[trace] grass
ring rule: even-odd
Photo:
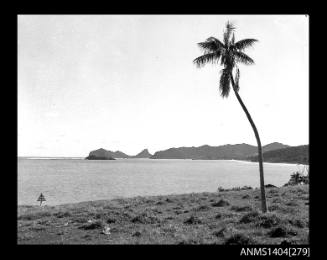
[[[269,212],[263,214],[260,210],[260,190],[232,190],[213,193],[198,193],[163,196],[139,197],[121,199],[94,201],[54,206],[18,206],[18,244],[25,244],[224,244],[228,245],[235,244],[308,244],[309,229],[308,224],[308,185],[301,185],[267,189],[267,201]],[[104,227],[110,227],[110,234],[103,234]]]

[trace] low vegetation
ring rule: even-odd
[[[233,190],[211,193],[184,194],[178,195],[143,197],[77,203],[54,206],[18,206],[18,244],[25,244],[227,244],[308,244],[309,224],[308,213],[308,185],[298,185],[278,188],[266,188],[269,212],[263,214],[260,210],[260,189]]]

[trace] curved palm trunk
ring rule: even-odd
[[[247,109],[238,93],[235,88],[235,84],[232,74],[231,76],[231,81],[234,92],[238,100],[248,119],[253,129],[256,139],[258,147],[258,157],[259,163],[260,179],[261,199],[262,206],[262,210],[264,213],[267,212],[266,198],[265,193],[264,179],[263,162],[262,148],[260,138],[256,127]]]

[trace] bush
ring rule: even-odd
[[[206,205],[201,205],[203,206],[200,206],[194,209],[196,211],[206,211],[210,209],[210,207]]]
[[[108,218],[106,222],[109,224],[111,223],[115,223],[116,221],[116,219],[112,218]]]
[[[97,221],[86,224],[78,228],[81,228],[79,229],[89,230],[98,229],[102,229],[104,226],[103,222],[99,220],[97,220]]]
[[[141,236],[141,232],[137,231],[132,234],[133,237],[137,237]]]
[[[270,228],[281,224],[282,222],[282,220],[277,216],[273,214],[267,214],[259,217],[259,223],[257,225],[261,227],[268,228]]]
[[[146,224],[152,224],[158,222],[158,219],[157,218],[153,216],[149,216],[147,213],[143,213],[143,214],[138,215],[132,218],[131,221],[131,222],[135,223]]]
[[[270,231],[268,233],[270,237],[286,237],[287,235],[287,231],[285,227],[281,226],[281,227],[274,228]]]
[[[244,215],[243,215],[239,222],[241,223],[245,223],[245,224],[253,222],[257,220],[260,214],[258,213],[260,212],[254,211],[248,213]]]
[[[230,205],[230,203],[226,200],[222,199],[217,202],[212,203],[211,205],[214,207],[222,207]]]
[[[289,223],[293,226],[300,228],[302,228],[306,227],[307,224],[302,220],[300,219],[292,219],[288,221],[290,222]]]
[[[237,212],[252,211],[252,207],[248,206],[232,206],[230,209]]]
[[[199,219],[199,218],[192,215],[192,216],[183,222],[186,224],[199,224],[203,222]]]
[[[215,231],[214,230],[213,235],[217,237],[224,237],[224,233],[222,233],[226,230],[225,226],[224,228],[219,229],[221,230]]]
[[[276,227],[269,231],[268,234],[271,237],[286,237],[290,235],[293,236],[297,235],[298,234],[294,231],[290,229],[288,229],[284,226],[280,226]]]
[[[237,233],[230,236],[230,237],[225,240],[224,244],[227,245],[246,245],[255,244],[255,241],[251,238],[250,237],[245,235],[241,233]]]
[[[58,217],[56,218],[70,217],[71,215],[71,213],[66,211],[67,212],[60,212],[62,211],[55,213],[54,216]]]

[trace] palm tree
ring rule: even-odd
[[[230,90],[230,84],[234,92],[252,127],[255,135],[258,147],[258,153],[260,177],[261,198],[262,204],[262,211],[267,212],[264,181],[263,160],[261,141],[256,127],[250,115],[239,94],[239,87],[240,71],[237,65],[238,63],[242,63],[248,65],[254,64],[254,61],[247,55],[243,51],[244,49],[253,45],[258,40],[254,39],[245,39],[235,42],[235,37],[234,32],[235,28],[233,24],[228,21],[223,36],[223,42],[214,37],[210,37],[204,42],[198,43],[199,47],[204,51],[203,55],[196,58],[193,62],[199,67],[201,67],[208,63],[217,64],[220,60],[220,65],[224,67],[221,71],[219,87],[222,98],[228,97]],[[235,76],[232,76],[234,72]]]

